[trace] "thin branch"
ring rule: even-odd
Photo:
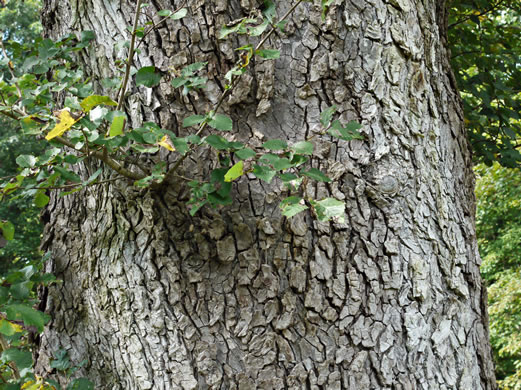
[[[133,60],[135,49],[136,33],[138,25],[141,8],[142,0],[137,0],[136,7],[135,15],[132,32],[130,44],[128,57],[123,82],[118,93],[119,96],[118,101],[118,105],[116,110],[121,110],[124,102],[124,98],[126,91],[127,85],[130,77],[131,67]]]
[[[108,179],[101,181],[89,183],[90,184],[84,185],[75,183],[73,184],[68,184],[60,186],[35,187],[34,188],[34,189],[45,190],[65,190],[79,188],[86,188],[91,187],[96,185],[100,185],[109,183],[124,179],[123,177],[115,177],[117,178]]]
[[[102,151],[91,151],[90,156],[93,156],[99,160],[103,162],[115,171],[128,179],[137,180],[143,179],[146,176],[129,170],[121,165],[113,159],[106,152],[106,148]],[[75,150],[78,150],[73,143],[66,139],[62,137],[56,137],[52,139],[58,142]],[[82,147],[79,151],[86,154],[86,150]]]

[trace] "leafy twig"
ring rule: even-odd
[[[182,156],[179,159],[171,169],[167,172],[163,181],[161,185],[170,181],[174,177],[175,173],[180,166],[186,159],[195,149],[193,144],[188,151]],[[237,85],[242,76],[242,73],[233,79],[231,86],[223,91],[213,111],[216,113],[223,103],[225,99],[234,89]],[[288,11],[277,23],[276,26],[287,19],[304,0],[298,0]],[[259,42],[255,48],[255,51],[259,50],[276,30],[276,27],[272,27],[266,36]],[[201,123],[201,124],[196,134],[194,135],[198,136],[204,131],[209,122],[205,121]]]
[[[116,110],[121,110],[124,102],[124,98],[126,91],[127,86],[130,76],[131,67],[133,60],[135,49],[136,33],[138,25],[141,8],[142,0],[137,0],[134,20],[130,44],[128,57],[123,82],[118,93],[118,104]]]

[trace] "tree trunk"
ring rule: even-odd
[[[49,359],[59,347],[68,350],[73,361],[90,360],[81,371],[101,389],[496,389],[488,336],[486,293],[481,281],[474,225],[474,182],[460,101],[448,62],[444,0],[337,0],[323,23],[319,5],[301,3],[284,32],[270,38],[268,47],[281,49],[281,58],[275,61],[256,61],[222,109],[234,119],[234,138],[258,144],[272,137],[300,141],[318,125],[320,111],[336,103],[343,119],[362,122],[366,140],[348,142],[325,139],[314,141],[319,156],[311,163],[335,179],[333,184],[308,185],[308,191],[317,198],[334,196],[346,202],[346,223],[321,223],[308,214],[286,220],[280,215],[281,186],[244,178],[234,185],[234,205],[220,209],[205,208],[193,219],[186,208],[187,191],[181,183],[172,183],[165,191],[140,190],[123,181],[52,200],[43,245],[53,253],[50,268],[62,282],[48,289],[46,309],[54,318],[41,338],[37,365],[42,373],[49,369]],[[217,40],[220,27],[259,8],[260,0],[189,0],[189,15],[180,22],[169,22],[147,38],[137,59],[137,67],[153,65],[167,73],[195,61],[209,61],[209,86],[185,98],[171,87],[167,76],[156,90],[132,89],[127,108],[134,126],[149,120],[183,135],[188,132],[179,125],[185,116],[210,110],[221,92],[223,75],[237,60],[234,49],[246,43],[243,39]],[[46,0],[42,20],[53,38],[72,31],[94,30],[98,38],[84,59],[88,70],[98,80],[116,74],[116,42],[127,38],[135,3],[127,0]],[[186,171],[202,178],[215,158],[205,150],[185,164]],[[159,9],[179,7],[183,1],[154,0],[145,11],[152,16]],[[291,6],[291,2],[278,2],[279,16]]]

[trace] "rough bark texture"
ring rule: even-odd
[[[299,141],[318,124],[320,111],[333,103],[339,106],[343,119],[361,121],[367,140],[347,142],[315,141],[321,158],[312,162],[335,178],[334,184],[309,186],[308,191],[317,197],[333,196],[346,201],[346,223],[319,223],[308,214],[285,221],[277,210],[282,188],[244,179],[236,185],[234,206],[219,210],[206,209],[194,219],[185,210],[186,189],[175,183],[159,194],[120,183],[52,200],[44,244],[52,253],[52,269],[63,283],[49,289],[46,308],[54,318],[41,340],[38,364],[43,373],[49,366],[49,357],[59,348],[66,348],[74,361],[90,360],[83,372],[102,389],[464,389],[496,389],[488,338],[485,292],[480,277],[474,225],[473,177],[459,99],[452,81],[444,35],[445,7],[442,0],[338,0],[324,23],[318,7],[307,2],[298,8],[285,34],[274,36],[268,46],[282,50],[278,61],[257,61],[223,109],[235,119],[234,137],[254,143],[273,137]],[[168,76],[157,90],[133,90],[127,107],[135,126],[148,119],[184,135],[179,123],[188,113],[208,110],[221,92],[223,75],[237,59],[233,49],[245,43],[241,40],[217,41],[216,35],[222,25],[258,9],[256,0],[189,0],[189,18],[166,25],[148,39],[138,60],[140,66],[153,64],[164,71],[197,61],[209,61],[210,84],[205,91],[183,98],[169,86]],[[71,31],[96,30],[97,40],[85,60],[91,72],[100,78],[115,75],[116,42],[127,36],[126,26],[132,21],[133,4],[125,0],[46,0],[43,19],[51,37]],[[206,151],[186,163],[188,172],[206,172],[214,157]],[[175,9],[182,2],[157,0],[146,10]],[[292,4],[278,1],[279,15]]]

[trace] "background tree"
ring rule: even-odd
[[[0,249],[0,272],[5,273],[15,260],[19,262],[18,266],[21,268],[26,265],[28,261],[35,261],[41,258],[38,248],[41,240],[42,227],[39,216],[40,209],[34,206],[32,197],[19,197],[15,199],[4,199],[0,204],[0,219],[11,221],[16,228],[16,234],[13,240],[7,242],[4,247]],[[39,21],[39,12],[42,4],[38,1],[29,0],[24,2],[16,1],[10,1],[0,7],[0,30],[6,51],[22,50],[23,45],[33,44],[41,35],[41,25]],[[18,167],[16,159],[20,154],[40,153],[46,144],[33,138],[24,137],[20,134],[19,125],[16,121],[0,115],[0,177],[9,177],[17,174]],[[24,60],[23,56],[13,56],[14,67],[21,67]],[[6,70],[4,77],[11,77]],[[6,59],[2,54],[2,59],[5,63]]]
[[[490,167],[480,165],[477,170],[478,178],[476,191],[478,199],[477,228],[481,253],[483,257],[482,273],[489,286],[489,308],[491,323],[491,341],[496,357],[498,378],[502,380],[500,384],[503,389],[521,389],[521,346],[519,328],[521,320],[521,302],[520,298],[521,284],[520,268],[521,264],[521,224],[519,220],[519,211],[521,204],[521,179],[517,170],[511,170],[503,168],[496,164]]]
[[[238,150],[214,153],[233,139],[204,138],[213,149],[201,148],[182,159],[165,151],[148,159],[124,161],[127,174],[164,158],[181,169],[165,177],[164,184],[140,191],[121,181],[61,198],[53,195],[45,243],[53,252],[53,267],[64,283],[49,290],[48,308],[56,318],[41,340],[39,368],[49,367],[49,356],[61,345],[75,358],[91,356],[88,374],[102,385],[127,388],[210,387],[301,387],[307,385],[364,388],[384,386],[494,388],[473,226],[472,177],[457,95],[451,82],[445,43],[446,8],[401,0],[394,5],[321,2],[333,6],[324,24],[320,19],[324,9],[307,4],[299,8],[283,32],[266,38],[268,45],[280,47],[281,57],[275,64],[248,55],[240,61],[231,49],[249,42],[233,35],[226,41],[217,40],[217,30],[224,23],[240,32],[241,16],[255,17],[258,4],[230,2],[191,4],[189,15],[182,24],[168,23],[155,34],[148,34],[136,61],[136,84],[149,85],[151,63],[166,75],[159,89],[131,89],[127,107],[130,127],[144,136],[156,128],[142,123],[145,119],[174,131],[173,141],[188,134],[181,124],[189,114],[203,115],[216,106],[233,118],[234,138],[257,147],[286,153],[285,141],[262,143],[264,138],[285,136],[292,143],[306,136],[313,140],[316,153],[304,176],[323,178],[322,183],[303,182],[304,195],[319,217],[322,211],[308,199],[333,195],[346,201],[348,216],[325,224],[302,214],[288,221],[281,217],[277,201],[283,189],[266,172],[281,171],[282,153],[253,168],[262,183],[246,178],[236,182],[232,198],[220,172],[241,157]],[[76,2],[65,8],[49,1],[43,14],[48,30],[55,35],[74,29],[96,29],[98,45],[84,58],[98,90],[107,85],[100,79],[116,75],[120,66],[113,38],[124,33],[132,17],[128,6],[113,10],[108,3]],[[365,140],[346,142],[314,139],[315,125],[329,125],[332,113],[319,114],[336,101],[342,119],[362,121]],[[195,217],[186,210],[187,189],[183,178],[193,173],[206,177],[205,172],[214,168],[211,185],[223,183],[205,198],[233,204],[217,210],[203,208]],[[207,89],[180,94],[168,82],[169,74],[175,87],[185,75],[186,63],[206,62]],[[247,71],[231,95],[224,94],[221,75],[236,64]],[[88,157],[77,173],[86,179],[99,167]],[[228,130],[228,123],[211,113],[216,130]],[[87,151],[87,156],[110,162],[106,152]],[[46,45],[35,60],[41,64],[51,51]],[[328,184],[317,168],[327,172],[335,181]],[[87,127],[84,133],[88,140],[94,130]],[[112,180],[110,171],[104,172],[104,180]],[[148,20],[157,14],[151,5]],[[32,168],[32,158],[22,162]],[[292,5],[280,4],[279,12]]]

